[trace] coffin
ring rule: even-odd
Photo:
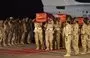
[[[42,22],[46,22],[47,20],[47,14],[45,13],[36,13],[36,21],[42,23]]]

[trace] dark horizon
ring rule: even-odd
[[[90,3],[90,0],[76,0],[76,1],[84,3]]]
[[[29,0],[0,0],[0,17],[5,17],[14,16],[18,17],[19,16],[23,17],[27,16],[31,18],[34,18],[35,17],[35,13],[39,12],[43,12],[43,5],[41,0],[31,0],[33,1]]]

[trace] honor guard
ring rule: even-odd
[[[72,26],[73,30],[72,33],[73,31],[72,38],[72,46],[75,52],[75,55],[78,55],[79,53],[79,45],[78,47],[79,41],[79,32],[80,32],[79,28],[78,19],[76,18],[73,19],[73,23]]]
[[[65,41],[65,46],[67,53],[66,51],[66,55],[63,56],[70,56],[71,54],[71,45],[72,35],[72,31],[71,18],[69,17],[67,17],[67,21],[66,21],[64,29]]]
[[[53,40],[54,28],[54,23],[53,19],[49,18],[48,21],[48,23],[47,21],[44,27],[45,27],[45,38],[46,44],[45,42],[46,46],[46,50],[53,50]]]
[[[86,19],[82,18],[79,18],[83,20],[83,24],[81,30],[81,40],[82,48],[83,52],[80,54],[86,54],[87,50],[87,45],[88,33],[87,23]]]
[[[54,23],[55,34],[54,32],[55,36],[55,42],[54,45],[55,43],[55,48],[60,49],[60,45],[61,35],[61,23],[60,19],[57,18],[55,24]]]

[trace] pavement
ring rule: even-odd
[[[76,56],[75,57],[74,52],[73,50],[71,55],[73,56],[68,57],[64,57],[66,50],[65,49],[55,50],[51,51],[39,50],[35,50],[35,44],[31,44],[29,45],[30,44],[26,45],[13,46],[0,48],[0,58],[90,58],[90,53],[84,54],[86,55],[81,55],[81,54]]]

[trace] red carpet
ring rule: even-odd
[[[14,54],[35,54],[42,53],[49,52],[51,51],[39,50],[38,50],[26,48],[27,49],[0,49],[0,54],[11,54],[9,55]],[[55,51],[59,51],[57,50],[52,50]]]

